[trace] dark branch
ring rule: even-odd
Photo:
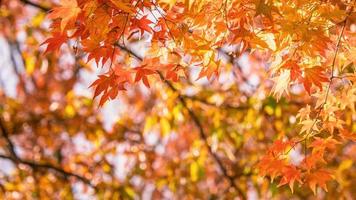
[[[5,140],[7,144],[7,148],[9,151],[11,155],[14,159],[17,159],[18,157],[15,151],[15,147],[11,140],[10,139],[9,133],[6,127],[5,123],[2,118],[1,116],[0,118],[0,127],[2,136]]]
[[[242,196],[243,199],[247,199],[246,198],[242,190],[235,184],[234,177],[229,175],[222,161],[218,156],[218,155],[213,152],[211,147],[208,142],[207,137],[203,128],[203,126],[200,121],[198,117],[193,110],[188,107],[186,100],[173,85],[169,81],[165,79],[162,73],[158,72],[158,73],[160,77],[171,90],[177,93],[178,93],[178,98],[180,102],[181,102],[183,106],[188,112],[194,123],[197,127],[199,131],[200,138],[202,139],[206,146],[209,152],[209,153],[214,159],[218,165],[223,174],[229,181],[231,186],[236,189],[238,193]]]
[[[48,12],[50,11],[50,8],[43,6],[37,3],[35,3],[29,0],[20,0],[21,2],[27,5],[29,5],[36,8],[40,9],[41,11]]]
[[[129,49],[126,47],[122,45],[117,42],[116,44],[115,42],[115,46],[119,48],[123,51],[127,52],[128,54],[132,56],[136,59],[140,61],[143,61],[143,58],[134,52],[130,49]]]
[[[223,48],[218,48],[217,51],[227,57],[229,63],[231,63],[233,67],[235,67],[238,72],[240,76],[240,77],[244,83],[248,85],[251,89],[255,89],[257,87],[253,85],[249,82],[249,81],[247,77],[245,76],[243,72],[242,67],[237,61],[237,57],[236,57],[230,53],[235,53],[233,52],[227,52],[222,49]],[[233,73],[233,74],[236,78],[237,76],[237,75],[234,70]]]
[[[7,159],[12,161],[17,164],[23,164],[28,166],[35,170],[40,169],[51,170],[61,174],[65,177],[74,177],[93,188],[96,189],[96,188],[91,182],[91,181],[84,177],[74,173],[66,171],[59,167],[46,163],[38,163],[33,161],[22,159],[16,154],[15,150],[15,146],[10,139],[8,130],[2,118],[0,116],[0,123],[1,135],[5,140],[7,144],[7,147],[11,155],[9,156],[1,154],[0,153],[0,158]]]
[[[197,127],[199,131],[199,135],[202,141],[203,141],[207,148],[209,153],[213,158],[218,165],[224,176],[229,180],[230,184],[230,186],[236,189],[238,193],[242,196],[243,199],[246,199],[244,192],[237,186],[234,180],[234,177],[229,175],[227,170],[224,165],[222,161],[217,154],[214,153],[211,147],[208,142],[207,137],[203,128],[203,126],[200,121],[198,117],[192,109],[188,107],[185,97],[187,96],[183,96],[172,84],[172,83],[165,79],[163,75],[160,71],[157,71],[158,74],[163,82],[173,91],[178,94],[178,98],[181,103],[182,103],[183,107],[187,110],[189,115],[192,119],[194,123]],[[117,47],[131,55],[140,61],[144,61],[142,60],[144,59],[131,50],[119,44],[116,44]]]
[[[189,96],[181,94],[181,96],[185,98],[185,99],[189,99],[193,101],[196,101],[200,103],[204,104],[208,106],[216,107],[228,110],[227,109],[239,111],[245,111],[251,107],[245,105],[237,106],[232,105],[228,104],[225,104],[217,105],[206,100],[201,98],[199,98],[195,96]]]
[[[32,168],[33,169],[39,169],[52,170],[56,172],[61,174],[66,177],[74,177],[91,187],[95,188],[95,186],[87,179],[77,174],[71,173],[73,172],[68,172],[60,168],[47,163],[37,163],[33,161],[28,160],[24,160],[0,154],[0,158],[7,159],[13,161],[13,162],[23,164],[28,166]]]

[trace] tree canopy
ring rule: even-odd
[[[356,84],[356,9],[354,0],[59,0],[2,0],[0,10],[0,198],[7,199],[356,199]]]

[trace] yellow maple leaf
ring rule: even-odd
[[[273,80],[275,83],[275,84],[272,89],[273,93],[277,99],[278,101],[284,92],[288,94],[289,94],[288,89],[288,88],[290,81],[290,71],[288,70],[284,70],[282,73],[277,76],[273,78]]]
[[[302,126],[300,133],[301,134],[305,132],[307,134],[309,134],[313,131],[319,131],[318,126],[317,128],[317,124],[320,120],[309,119],[307,120],[302,121],[299,123],[303,125]]]

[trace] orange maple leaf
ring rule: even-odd
[[[259,168],[259,173],[262,177],[263,176],[269,175],[273,181],[275,177],[282,175],[282,171],[286,165],[286,161],[282,159],[278,159],[278,158],[271,155],[267,155],[263,157],[257,165],[258,170]]]
[[[322,89],[322,83],[324,82],[328,82],[329,80],[329,78],[325,75],[324,70],[321,66],[315,66],[317,67],[310,68],[306,68],[304,71],[304,77],[302,80],[304,87],[308,93],[309,94],[311,94],[311,90],[312,84],[316,85],[321,91]]]
[[[74,23],[78,15],[81,11],[81,9],[79,8],[76,0],[61,0],[61,6],[59,7],[54,8],[48,15],[49,19],[54,19],[61,18],[61,23],[60,28],[61,26],[61,31],[63,32],[68,24],[71,23],[75,24]]]
[[[287,147],[294,146],[295,142],[293,141],[288,141],[276,140],[269,150],[273,155],[278,156],[279,154],[284,152],[287,148]]]
[[[142,80],[142,81],[147,88],[150,88],[150,85],[148,80],[147,75],[150,75],[156,73],[153,70],[145,68],[145,66],[143,66],[135,68],[136,71],[135,82],[137,82],[141,80]]]
[[[334,139],[330,136],[331,137],[325,138],[315,137],[315,139],[310,145],[310,147],[313,147],[313,151],[325,151],[325,149],[334,150],[337,144],[339,144],[341,143]]]
[[[100,106],[101,106],[107,101],[110,99],[114,99],[117,95],[119,90],[126,90],[124,86],[126,82],[126,80],[123,81],[119,79],[119,78],[113,70],[110,75],[99,75],[99,78],[88,87],[95,87],[94,98],[103,93],[100,100],[99,105]]]
[[[299,66],[296,61],[292,60],[290,60],[286,62],[282,67],[283,68],[288,69],[290,70],[290,74],[291,80],[295,81],[296,80],[301,77],[302,73]]]
[[[328,191],[327,189],[326,182],[330,181],[333,178],[331,172],[328,171],[323,169],[320,169],[320,170],[312,172],[306,175],[306,181],[313,192],[315,195],[316,193],[316,186],[318,185],[326,191]]]
[[[115,7],[116,8],[127,13],[133,13],[135,12],[135,8],[133,7],[131,3],[122,1],[123,0],[110,0],[110,1]]]
[[[180,72],[185,73],[184,68],[184,67],[180,65],[176,65],[171,64],[167,65],[164,67],[168,68],[166,75],[166,79],[169,80],[173,80],[171,81],[177,82],[179,80],[179,76]]]
[[[148,19],[147,20],[147,15],[144,16],[139,19],[135,18],[132,21],[131,19],[132,25],[130,29],[131,30],[136,29],[138,28],[140,32],[141,38],[142,36],[143,35],[145,31],[149,33],[152,33],[152,29],[149,25],[153,23],[153,22]]]
[[[42,43],[41,45],[47,44],[47,47],[44,53],[45,54],[49,52],[53,52],[59,50],[62,45],[67,41],[67,35],[65,34],[60,33],[56,32],[58,33],[54,33],[52,37],[47,39],[47,40]]]
[[[348,139],[354,142],[356,142],[356,133],[354,132],[349,131],[345,129],[341,129],[343,130],[340,130],[340,136],[345,139]]]
[[[302,183],[301,178],[301,174],[300,170],[298,170],[295,166],[291,165],[284,167],[284,169],[282,171],[282,177],[278,186],[282,186],[286,184],[289,184],[290,190],[291,188],[292,193],[294,192],[293,188],[294,186],[294,182],[297,181],[300,183]]]
[[[324,153],[325,152],[319,151],[315,151],[310,155],[308,156],[303,159],[301,167],[306,170],[309,171],[316,168],[319,163],[325,163],[325,161],[323,157]]]

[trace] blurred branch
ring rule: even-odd
[[[242,196],[243,199],[247,199],[243,191],[236,184],[234,180],[234,177],[229,175],[227,170],[224,165],[222,161],[218,155],[214,153],[211,147],[208,142],[207,137],[202,124],[201,123],[198,117],[192,109],[188,106],[185,98],[188,96],[183,96],[173,85],[171,82],[164,78],[163,74],[159,71],[157,71],[158,74],[164,83],[174,92],[178,94],[178,98],[180,102],[181,102],[183,106],[188,112],[194,123],[197,127],[199,131],[199,135],[202,141],[203,141],[207,148],[209,153],[213,158],[218,165],[224,176],[229,180],[230,186],[236,189],[238,193]],[[142,60],[144,59],[131,50],[119,44],[115,44],[122,50],[125,51],[140,61],[144,61]]]
[[[51,11],[50,10],[50,8],[43,6],[37,3],[33,2],[29,0],[20,0],[21,2],[27,5],[29,5],[33,7],[37,8],[45,12]]]
[[[9,38],[7,40],[10,50],[10,56],[11,60],[15,73],[18,78],[21,85],[22,89],[25,93],[25,94],[29,94],[29,92],[26,86],[26,81],[27,81],[21,73],[21,69],[17,62],[16,63],[16,59],[15,55],[17,54],[20,56],[21,60],[22,67],[25,68],[26,62],[21,51],[19,43],[17,40],[13,41]],[[35,81],[33,76],[30,76],[29,80],[36,89],[37,87],[36,81]]]
[[[0,158],[2,158],[10,160],[16,163],[18,163],[26,165],[34,169],[41,169],[52,170],[57,172],[61,174],[65,177],[74,177],[86,184],[95,189],[96,187],[87,179],[82,176],[75,174],[71,172],[66,171],[61,168],[57,167],[47,163],[39,163],[32,161],[28,160],[24,160],[17,157],[15,158],[11,156],[7,156],[2,154],[0,154]]]
[[[195,125],[198,127],[199,131],[200,138],[204,141],[205,144],[208,149],[209,153],[214,159],[218,165],[223,174],[229,181],[231,186],[236,189],[238,193],[242,196],[243,199],[246,199],[245,195],[243,192],[236,184],[233,177],[228,174],[227,170],[223,164],[222,160],[218,157],[218,155],[214,153],[212,149],[207,140],[207,137],[204,130],[202,125],[199,119],[192,109],[189,108],[187,104],[186,100],[173,85],[169,81],[165,79],[161,72],[158,72],[161,78],[171,90],[177,93],[178,93],[178,98],[181,103],[182,103],[183,107],[187,110]]]
[[[15,151],[15,147],[11,140],[10,141],[9,133],[1,116],[0,118],[0,127],[2,136],[5,140],[7,144],[7,148],[9,151],[11,155],[14,159],[17,159],[18,157]]]
[[[8,129],[7,129],[3,120],[1,116],[0,118],[0,123],[1,135],[5,140],[7,144],[7,147],[10,152],[10,156],[0,154],[0,158],[7,159],[13,161],[14,163],[26,165],[30,167],[34,170],[43,169],[47,170],[51,170],[63,175],[65,177],[73,177],[77,179],[95,189],[97,189],[95,185],[92,184],[90,180],[84,177],[74,173],[66,171],[63,169],[59,167],[52,165],[48,163],[36,163],[38,162],[22,159],[16,154],[14,145],[10,139]]]
[[[237,106],[232,105],[228,104],[224,104],[218,105],[214,103],[212,103],[204,99],[194,96],[189,96],[181,94],[181,96],[185,98],[186,99],[188,99],[199,102],[200,103],[210,106],[226,109],[236,110],[238,111],[242,111],[246,110],[251,107],[245,105]]]
[[[240,76],[243,82],[248,85],[251,89],[255,89],[257,87],[253,85],[249,82],[249,81],[247,77],[245,76],[243,72],[242,67],[238,62],[238,57],[235,57],[232,52],[227,52],[222,49],[223,48],[218,48],[217,51],[221,53],[225,56],[227,57],[229,63],[231,63],[233,67],[235,67],[239,73]],[[233,71],[234,76],[237,77],[237,74]]]

